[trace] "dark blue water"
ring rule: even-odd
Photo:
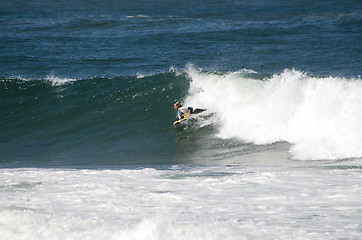
[[[45,0],[47,1],[2,1],[0,14],[1,47],[0,51],[1,59],[0,70],[2,77],[11,76],[26,76],[43,77],[51,73],[57,76],[79,77],[100,76],[134,76],[137,72],[150,73],[166,71],[172,66],[183,68],[188,62],[204,69],[230,71],[246,67],[257,71],[274,72],[289,68],[294,68],[315,74],[353,76],[361,74],[361,23],[362,3],[358,1],[219,1],[212,0],[190,3],[190,1],[60,1]]]
[[[187,66],[191,64],[197,69],[211,73],[225,74],[243,69],[254,70],[253,79],[262,80],[289,69],[295,69],[310,76],[346,78],[350,81],[360,81],[362,53],[362,2],[357,0],[345,1],[225,1],[211,0],[198,2],[182,1],[91,1],[19,0],[0,2],[0,160],[3,166],[95,165],[112,164],[186,163],[193,151],[207,145],[201,155],[205,158],[222,154],[226,148],[237,148],[238,154],[251,146],[244,143],[214,139],[218,126],[192,127],[185,136],[182,129],[175,129],[171,125],[175,115],[171,106],[175,100],[188,98],[191,79]],[[223,146],[219,153],[209,154],[213,146]]]

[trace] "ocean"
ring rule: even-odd
[[[192,2],[181,0],[88,1],[84,0],[15,0],[0,3],[0,239],[117,239],[126,240],[229,239],[362,239],[362,2],[355,0],[297,1],[274,0],[266,1],[238,0],[232,1],[210,0]],[[177,115],[173,107],[174,101],[180,101],[186,106],[208,109],[181,125],[173,126]]]

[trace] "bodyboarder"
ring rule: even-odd
[[[197,108],[195,109],[191,107],[184,107],[180,102],[176,101],[174,104],[174,108],[177,112],[178,110],[178,120],[185,118],[185,115],[188,114],[195,114],[200,113],[204,111],[206,111],[206,109],[201,109]]]

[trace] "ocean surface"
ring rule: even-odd
[[[0,5],[0,239],[116,239],[127,240],[228,239],[362,239],[362,2],[358,0],[292,1],[279,0],[261,1],[244,0],[232,1],[136,0],[132,1],[98,0],[25,0],[7,1],[1,0]],[[208,109],[182,125],[172,126],[177,116],[172,104],[177,100],[188,106]]]

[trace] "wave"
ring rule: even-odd
[[[282,73],[267,76],[246,68],[236,72],[206,72],[189,67],[182,71],[171,68],[169,72],[150,74],[139,73],[135,76],[125,77],[95,77],[83,79],[63,78],[50,75],[40,79],[29,79],[18,77],[0,79],[0,161],[6,164],[13,162],[37,162],[48,165],[52,163],[56,165],[115,164],[185,163],[192,158],[215,161],[240,157],[251,153],[265,150],[265,145],[287,142],[291,144],[289,154],[292,159],[305,160],[362,158],[362,83],[360,79],[351,79],[332,77],[316,77],[294,70],[286,70]],[[172,107],[175,100],[183,101],[185,105],[209,109],[207,114],[179,128],[172,127],[176,114]]]
[[[190,66],[188,73],[191,79],[189,93],[185,101],[189,105],[195,105],[204,107],[216,113],[218,128],[218,137],[225,139],[237,139],[255,144],[269,144],[282,141],[292,143],[289,153],[293,159],[306,160],[361,158],[362,154],[362,81],[358,79],[350,79],[334,77],[314,77],[296,70],[286,70],[282,73],[263,78],[259,75],[243,71],[227,73],[214,73],[198,71]]]
[[[0,160],[7,161],[38,159],[46,161],[56,161],[64,159],[79,159],[76,161],[100,161],[98,159],[143,158],[152,152],[156,153],[166,147],[172,133],[171,124],[175,116],[172,106],[174,98],[180,98],[185,91],[183,84],[187,79],[185,74],[177,74],[172,71],[149,76],[115,77],[111,78],[101,77],[96,77],[84,79],[61,78],[51,75],[41,79],[10,78],[0,80],[0,98],[1,102],[0,111],[1,118],[0,133],[0,150],[2,154]],[[158,145],[152,142],[158,140]]]

